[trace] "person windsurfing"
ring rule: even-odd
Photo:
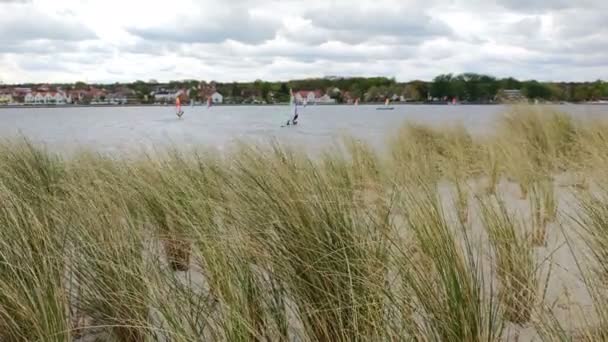
[[[294,114],[293,118],[289,119],[288,120],[286,124],[288,126],[293,125],[297,125],[298,113],[298,106],[296,98],[294,96],[293,91],[294,90],[290,89],[290,104],[293,103],[294,105]]]
[[[296,105],[294,115],[294,117],[290,120],[288,120],[287,125],[297,125],[298,122],[297,121],[299,115],[298,114],[297,107],[297,103]]]
[[[179,96],[177,96],[176,99],[176,113],[177,117],[181,119],[181,118],[184,113],[181,108],[181,101]]]

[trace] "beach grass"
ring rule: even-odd
[[[116,157],[85,151],[61,156],[23,138],[0,143],[0,341],[390,341],[489,341],[549,339],[591,340],[607,336],[608,320],[607,301],[608,255],[606,170],[608,139],[602,122],[588,122],[546,109],[515,107],[498,121],[496,131],[478,138],[459,125],[436,127],[407,122],[389,139],[386,154],[354,138],[344,138],[340,144],[315,155],[275,142],[256,145],[240,142],[227,151],[167,149]],[[559,309],[558,300],[581,284],[569,279],[582,279],[584,289],[571,307]],[[583,305],[588,296],[592,308],[576,318],[583,323],[573,327],[563,314]],[[565,177],[571,186],[559,186]],[[554,254],[562,258],[553,264]]]

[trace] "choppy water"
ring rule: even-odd
[[[482,133],[492,129],[497,117],[509,108],[504,106],[464,106],[396,105],[394,111],[377,111],[375,106],[309,106],[300,110],[299,126],[282,128],[281,124],[287,120],[289,109],[285,106],[220,106],[211,108],[199,107],[185,107],[185,114],[182,120],[177,120],[172,107],[106,107],[84,108],[34,108],[0,109],[0,138],[10,138],[21,135],[39,143],[43,143],[53,150],[70,151],[83,146],[105,152],[130,151],[153,147],[157,148],[172,144],[185,148],[202,145],[223,149],[238,140],[265,142],[273,139],[302,146],[314,152],[339,140],[341,136],[347,134],[363,139],[380,148],[405,120],[435,124],[460,123],[475,133]],[[556,108],[577,116],[608,116],[608,106],[581,106],[569,105]]]

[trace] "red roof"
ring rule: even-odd
[[[319,90],[301,90],[295,93],[298,94],[303,97],[308,97],[309,93],[313,93],[315,96],[315,98],[318,98],[322,96],[322,92]]]

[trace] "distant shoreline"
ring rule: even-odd
[[[99,107],[106,108],[129,107],[173,107],[173,105],[151,104],[122,104],[118,105],[114,104],[91,104],[87,105],[79,104],[64,104],[60,105],[0,105],[0,109],[16,109],[55,108],[78,108]],[[400,102],[398,103],[392,103],[391,106],[425,105],[465,106],[484,106],[507,105],[511,103],[468,103],[452,105],[445,102]],[[278,103],[274,104],[216,104],[211,107],[229,107],[252,106],[258,106],[262,107],[267,106],[285,106],[289,103]],[[545,103],[539,105],[608,105],[608,103]],[[321,106],[343,106],[356,107],[352,104],[341,104],[319,103],[307,105],[308,107]],[[384,105],[384,103],[382,102],[372,102],[368,103],[363,103],[359,106]],[[206,107],[206,103],[201,105],[196,105],[193,107]],[[186,108],[191,107],[190,105],[185,105],[182,107]]]

